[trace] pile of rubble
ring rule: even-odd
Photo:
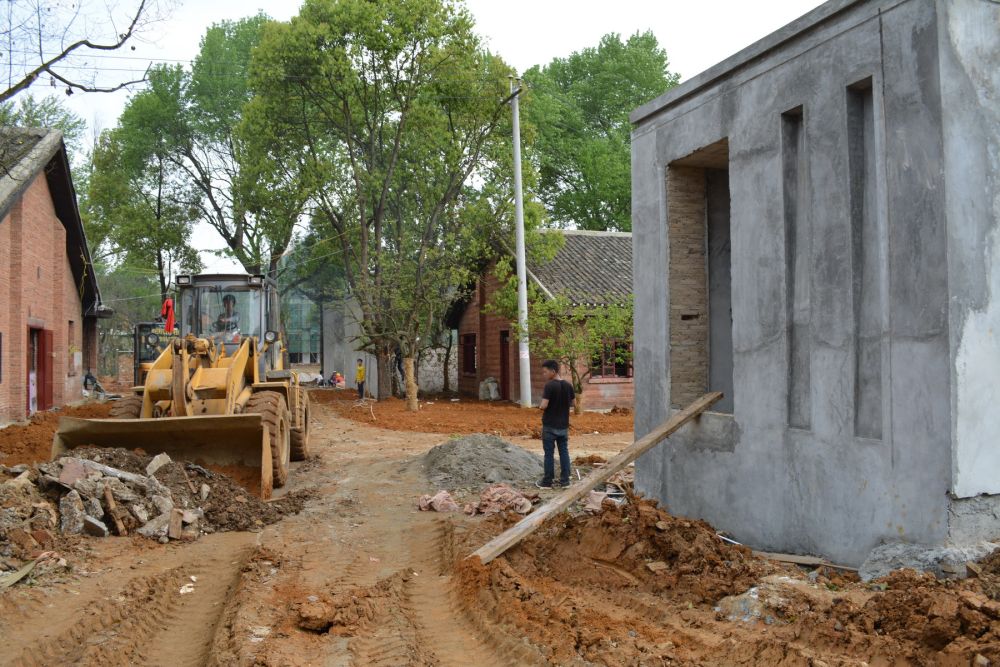
[[[0,466],[0,556],[27,558],[67,536],[84,535],[99,537],[136,534],[165,543],[171,540],[194,540],[202,534],[228,530],[256,530],[302,508],[309,492],[292,493],[272,503],[264,503],[228,477],[195,464],[172,461],[165,453],[150,457],[122,449],[85,448],[54,461],[35,465]]]

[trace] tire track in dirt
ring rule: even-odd
[[[153,637],[147,642],[143,664],[154,666],[174,667],[201,666],[209,660],[216,631],[231,593],[239,581],[241,570],[251,551],[249,545],[235,553],[218,553],[201,560],[185,571],[188,581],[184,581],[184,586],[190,584],[195,589],[190,593],[179,597],[179,602],[173,605],[164,616],[159,619],[159,626]]]
[[[225,605],[228,592],[238,579],[243,560],[256,540],[249,534],[227,534],[160,555],[155,560],[134,570],[117,562],[115,568],[124,580],[120,586],[101,585],[99,581],[80,579],[80,590],[65,589],[76,594],[67,601],[67,609],[55,619],[42,611],[21,618],[16,632],[19,636],[29,627],[45,627],[48,634],[33,632],[39,638],[27,644],[8,644],[6,656],[0,655],[0,664],[27,667],[69,664],[80,665],[204,665],[209,658],[211,640]],[[180,591],[187,583],[194,587],[193,592],[182,595]]]

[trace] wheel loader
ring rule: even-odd
[[[304,460],[309,454],[309,399],[295,372],[286,368],[287,353],[280,330],[278,291],[274,282],[261,275],[177,275],[178,335],[171,336],[145,374],[144,383],[112,407],[110,419],[61,418],[53,443],[53,459],[80,445],[139,448],[152,456],[163,451],[173,458],[210,465],[251,467],[260,470],[260,497],[269,498],[273,488],[286,484],[291,460]],[[161,345],[158,332],[148,332],[144,343],[153,348]]]

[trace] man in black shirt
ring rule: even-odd
[[[542,373],[546,381],[540,406],[543,411],[542,422],[542,436],[544,456],[544,469],[543,478],[535,484],[540,488],[552,488],[554,475],[554,449],[558,445],[560,464],[560,477],[559,484],[564,487],[570,484],[570,462],[568,448],[569,411],[574,399],[574,391],[572,385],[560,377],[558,361],[549,359],[542,363]]]

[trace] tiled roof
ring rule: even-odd
[[[529,264],[529,270],[534,280],[548,293],[564,295],[576,304],[603,304],[621,302],[632,294],[632,233],[567,230],[552,230],[547,232],[561,234],[564,238],[564,244],[552,260],[540,265]]]

